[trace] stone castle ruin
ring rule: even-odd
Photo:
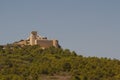
[[[43,37],[38,35],[37,32],[38,31],[32,31],[29,37],[27,37],[29,38],[25,40],[21,40],[17,42],[12,43],[14,44],[21,45],[40,45],[44,50],[44,48],[48,48],[52,46],[57,47],[55,48],[59,48],[60,47],[58,43],[58,40],[48,40],[47,37]]]

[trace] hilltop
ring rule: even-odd
[[[68,49],[57,48],[53,47],[45,48],[44,50],[39,46],[35,45],[33,46],[27,45],[20,47],[22,46],[16,45],[8,45],[3,48],[4,47],[0,47],[0,80],[62,80],[60,79],[65,80],[120,80],[120,61],[116,59],[101,58],[95,57],[84,57],[81,55],[77,55],[77,53]]]

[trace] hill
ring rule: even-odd
[[[120,80],[120,61],[116,59],[101,58],[95,57],[83,57],[82,55],[78,55],[73,51],[68,50],[70,49],[65,49],[52,47],[44,49],[44,50],[38,46],[29,46],[27,45],[22,47],[20,46],[12,45],[8,45],[5,47],[0,47],[0,80]]]

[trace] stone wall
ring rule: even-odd
[[[53,46],[57,48],[59,48],[60,47],[58,43],[58,40],[48,40],[46,37],[38,36],[36,31],[32,31],[28,39],[26,40],[21,40],[17,42],[13,43],[15,44],[22,45],[39,45],[43,48],[47,48]]]
[[[53,40],[36,40],[36,44],[41,46],[42,47],[47,48],[53,46]]]

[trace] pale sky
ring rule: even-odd
[[[37,31],[40,35],[48,37],[48,39],[58,39],[61,46],[65,49],[70,49],[71,51],[75,51],[80,55],[87,56],[91,56],[104,57],[120,59],[120,0],[0,0],[0,35],[1,33],[0,40],[0,44],[4,44],[11,43],[15,41],[18,41],[22,39],[26,39],[29,35],[30,32],[34,30]]]

